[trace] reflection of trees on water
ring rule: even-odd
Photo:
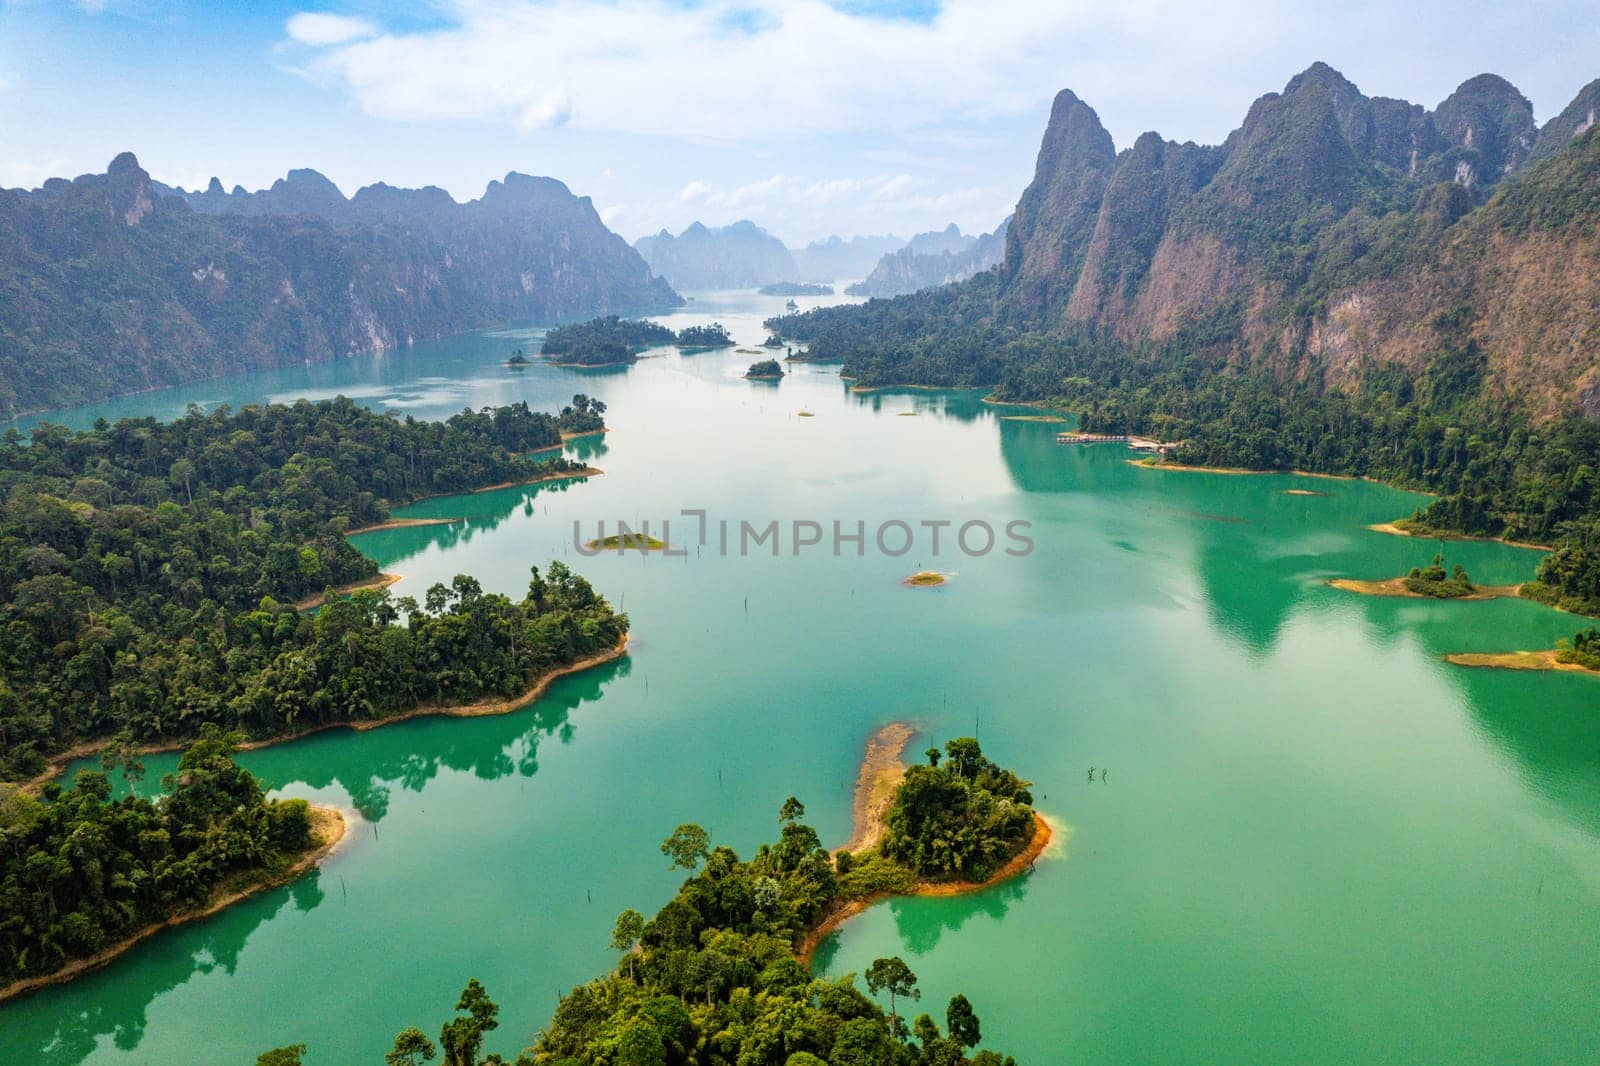
[[[419,731],[400,724],[354,738],[339,738],[344,748],[337,759],[307,760],[311,765],[293,767],[295,779],[317,790],[338,786],[350,796],[352,805],[369,821],[379,822],[387,813],[393,787],[419,793],[443,770],[468,772],[487,782],[514,774],[529,778],[537,773],[539,744],[552,736],[565,745],[576,733],[569,716],[580,704],[597,700],[608,681],[628,675],[632,665],[626,657],[556,681],[544,696],[529,707],[504,715],[465,720],[443,718],[419,720],[430,724],[425,750],[415,750]]]
[[[974,916],[980,915],[996,920],[1003,919],[1011,904],[1021,900],[1026,894],[1028,879],[1024,875],[970,896],[922,900],[911,898],[894,899],[889,902],[898,935],[906,950],[913,955],[924,955],[936,948],[944,932],[957,932]]]
[[[985,417],[995,417],[1001,409],[981,403],[985,390],[934,390],[903,388],[876,389],[863,392],[852,391],[849,382],[844,382],[847,399],[878,414],[886,409],[885,400],[895,400],[887,406],[895,411],[903,407],[903,400],[911,398],[915,410],[922,414],[942,415],[967,424]]]
[[[364,534],[352,542],[382,566],[394,567],[432,547],[446,549],[469,543],[478,535],[492,532],[519,511],[524,518],[533,518],[538,512],[537,497],[563,493],[588,482],[585,476],[484,492],[446,497],[399,509],[395,516],[406,518],[448,517],[466,520],[437,525],[404,527]]]
[[[935,949],[945,932],[957,932],[974,916],[980,915],[996,920],[1003,918],[1012,904],[1021,900],[1027,892],[1028,877],[1022,876],[969,896],[938,898],[895,897],[875,906],[888,906],[895,923],[896,933],[906,953],[917,957]],[[841,949],[841,933],[837,931],[823,940],[813,955],[812,973],[839,975],[835,964]],[[895,953],[884,947],[884,953]]]
[[[57,989],[47,989],[3,1008],[0,1044],[0,1057],[7,1061],[40,1063],[46,1066],[71,1066],[87,1059],[106,1034],[120,1051],[136,1051],[146,1034],[148,1008],[156,998],[187,983],[193,976],[218,972],[235,974],[245,943],[256,928],[289,906],[307,913],[324,900],[319,871],[312,871],[285,888],[237,904],[215,917],[162,932],[104,969]],[[122,981],[118,969],[137,957],[140,966],[137,981]]]
[[[302,783],[316,789],[342,789],[363,817],[376,823],[386,815],[394,788],[420,793],[443,770],[470,772],[484,780],[537,774],[539,746],[551,738],[569,744],[576,732],[571,713],[582,704],[598,699],[609,680],[627,675],[631,663],[625,658],[559,680],[532,706],[501,716],[465,720],[425,719],[358,734],[337,730],[302,741],[242,754],[241,761],[270,784]],[[58,989],[49,989],[0,1009],[0,1060],[64,1066],[81,1062],[92,1053],[98,1039],[108,1034],[120,1050],[136,1051],[144,1037],[149,1005],[159,996],[183,985],[197,974],[234,973],[249,935],[288,906],[307,913],[326,899],[320,871],[314,870],[281,889],[241,902],[208,919],[160,933],[105,969]],[[120,968],[138,960],[136,980],[124,980]],[[151,756],[152,777],[156,769],[167,756]],[[323,746],[338,744],[336,755]]]
[[[566,455],[573,460],[586,462],[603,457],[608,453],[609,449],[603,433],[574,438],[566,443]]]

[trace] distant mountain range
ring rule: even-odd
[[[848,287],[851,294],[875,296],[896,295],[964,279],[999,263],[1004,251],[1004,228],[982,237],[965,236],[954,222],[942,230],[918,234],[908,241],[892,235],[843,238],[834,236],[796,251],[749,220],[722,227],[709,227],[697,221],[676,236],[667,231],[637,240],[634,246],[654,272],[682,290],[752,288],[791,282],[827,283],[858,278],[867,279]]]
[[[218,180],[199,193],[154,183],[131,153],[123,153],[102,174],[47,181],[38,191],[0,190],[0,413],[6,416],[230,373],[380,350],[504,321],[554,322],[608,313],[649,313],[681,305],[681,299],[623,240],[605,227],[588,198],[576,197],[559,181],[513,173],[489,185],[481,199],[459,204],[442,190],[367,186],[348,199],[316,170],[294,170],[267,190],[225,192]]]
[[[675,237],[665,229],[655,236],[640,238],[633,246],[653,271],[679,289],[686,290],[755,288],[769,283],[800,280],[797,266],[788,248],[780,240],[749,221],[740,221],[728,226],[711,228],[696,221]]]
[[[835,235],[821,241],[813,241],[802,249],[792,250],[800,281],[827,283],[866,277],[882,257],[905,246],[906,241],[894,235],[869,235],[852,237],[847,240]]]
[[[847,294],[874,297],[887,297],[906,294],[928,288],[962,281],[999,264],[1004,256],[1009,218],[993,232],[977,237],[964,235],[953,222],[945,230],[916,235],[905,247],[883,256],[866,278],[847,287]]]

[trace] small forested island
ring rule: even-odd
[[[613,970],[567,993],[535,1043],[516,1058],[516,1065],[664,1064],[828,1066],[1015,1066],[1011,1058],[976,1048],[982,1037],[978,1015],[965,995],[955,995],[944,1010],[943,1027],[927,1012],[909,1021],[901,1012],[921,998],[916,975],[901,957],[878,958],[865,970],[865,994],[851,974],[836,979],[812,978],[804,957],[823,929],[885,895],[972,889],[1007,872],[1023,872],[1050,832],[1033,810],[1027,782],[986,759],[975,739],[961,738],[929,751],[927,763],[906,769],[882,820],[880,841],[862,851],[828,853],[793,796],[779,810],[780,837],[745,860],[697,824],[679,825],[660,847],[672,866],[689,874],[676,895],[650,919],[631,909],[619,914],[608,946],[620,956]],[[480,1064],[484,1036],[496,1027],[498,1008],[475,979],[468,983],[436,1043],[415,1026],[398,1033],[387,1062],[419,1062],[442,1050],[447,1063]]]
[[[1383,580],[1333,579],[1328,582],[1332,587],[1368,595],[1441,599],[1460,599],[1481,600],[1526,595],[1527,585],[1489,586],[1474,584],[1460,563],[1447,571],[1441,554],[1437,554],[1427,568],[1414,568],[1404,577]]]
[[[734,346],[734,342],[724,326],[718,322],[707,326],[691,326],[679,331],[676,336],[676,345],[682,350],[707,350]]]
[[[782,348],[785,346],[782,338],[776,334],[771,334],[763,341],[761,346],[765,348],[772,349]]]
[[[1447,661],[1461,666],[1524,670],[1550,670],[1582,672],[1600,674],[1600,631],[1592,627],[1575,634],[1571,641],[1557,641],[1557,648],[1534,651],[1518,651],[1499,653],[1458,653],[1445,656]]]
[[[1413,568],[1403,580],[1405,588],[1412,592],[1438,599],[1460,598],[1469,595],[1476,590],[1463,566],[1458,563],[1447,573],[1443,563],[1442,554],[1437,554],[1428,568]]]
[[[757,290],[760,295],[792,297],[801,296],[831,296],[835,291],[832,285],[791,282],[780,282],[762,286]]]
[[[513,353],[506,361],[504,365],[508,367],[524,367],[532,365],[532,360],[528,357],[523,349],[517,348]]]
[[[126,736],[102,755],[103,771],[80,771],[71,789],[47,783],[37,798],[14,784],[0,787],[0,966],[0,1000],[100,966],[163,926],[206,914],[259,889],[280,884],[307,869],[343,835],[344,822],[337,810],[310,807],[305,800],[267,800],[256,780],[232,761],[241,737],[206,726],[183,754],[176,773],[163,782],[163,795],[154,800],[132,794],[113,801],[109,770],[133,784],[145,773]]]
[[[640,532],[607,535],[586,542],[585,548],[592,552],[608,550],[620,552],[631,551],[657,551],[665,549],[668,545],[662,539]]]
[[[1600,630],[1593,627],[1575,634],[1568,647],[1557,650],[1557,659],[1561,662],[1583,667],[1590,670],[1600,671]]]
[[[581,393],[574,395],[571,405],[563,409],[558,420],[559,431],[563,440],[573,437],[603,432],[605,428],[603,419],[606,409],[605,402]]]
[[[629,364],[636,361],[638,352],[647,348],[672,344],[676,338],[672,330],[649,321],[626,319],[613,315],[553,328],[545,336],[541,350],[542,356],[558,365],[597,367]]]
[[[754,380],[779,380],[784,376],[784,372],[778,361],[770,359],[755,362],[750,365],[745,376],[746,378]]]

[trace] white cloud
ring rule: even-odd
[[[1017,190],[988,185],[941,190],[931,178],[899,174],[853,177],[804,178],[779,172],[763,179],[726,187],[697,178],[680,189],[671,201],[638,201],[614,216],[637,222],[638,229],[653,233],[664,226],[675,233],[692,218],[716,227],[748,218],[792,244],[801,244],[815,236],[843,228],[849,232],[917,231],[956,222],[973,235],[993,228],[1011,209]]]
[[[58,154],[30,159],[13,159],[0,163],[0,188],[36,188],[49,178],[63,175],[71,164],[65,157]]]
[[[1479,11],[1463,33],[1440,37],[1436,27],[1459,7],[1443,0],[1406,4],[1287,5],[1269,0],[1123,0],[942,0],[926,19],[897,18],[820,0],[434,0],[427,28],[381,33],[361,18],[309,13],[291,19],[291,37],[317,47],[310,64],[373,116],[401,119],[474,119],[537,127],[556,111],[575,128],[713,142],[794,144],[806,136],[842,132],[956,131],[987,120],[1037,114],[1059,88],[1070,87],[1095,108],[1124,146],[1145,129],[1215,143],[1238,123],[1250,101],[1318,58],[1330,60],[1369,93],[1404,97],[1432,105],[1477,69],[1499,69],[1538,98],[1556,82],[1570,95],[1571,70],[1591,69],[1600,55],[1600,35],[1559,31],[1592,23],[1592,0],[1548,0],[1535,20],[1511,4]],[[1550,40],[1558,40],[1560,63],[1550,62]],[[945,151],[963,151],[959,136],[945,142]],[[1553,96],[1540,111],[1565,104]]]
[[[1203,14],[1176,0],[1146,0],[1144,13],[1118,14],[1125,7],[1072,0],[1043,4],[998,4],[985,0],[949,0],[926,22],[843,11],[820,0],[712,0],[694,5],[663,0],[444,0],[446,25],[412,32],[377,34],[362,20],[330,15],[296,15],[289,34],[302,43],[323,45],[311,66],[347,90],[368,114],[395,119],[488,119],[524,128],[543,126],[556,114],[576,128],[714,141],[921,126],[1028,112],[1079,72],[1098,83],[1116,85],[1132,76],[1123,66],[1093,68],[1081,53],[1103,55],[1127,35],[1160,35],[1199,49],[1224,36],[1215,26],[1230,20],[1209,6]],[[1159,72],[1141,71],[1139,77],[1159,80]],[[1225,7],[1245,1],[1218,0]]]
[[[696,179],[686,184],[678,193],[679,200],[686,202],[692,202],[703,199],[712,194],[714,190],[710,184],[702,180]]]
[[[357,17],[317,12],[302,12],[293,16],[287,21],[285,29],[290,38],[298,43],[315,47],[337,46],[378,36],[378,28],[369,20]]]

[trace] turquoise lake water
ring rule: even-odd
[[[1055,851],[1025,878],[969,898],[889,901],[850,923],[818,954],[818,970],[858,973],[879,954],[906,957],[934,1014],[956,990],[970,995],[990,1045],[1026,1063],[1567,1063],[1600,1061],[1600,682],[1592,677],[1460,669],[1441,661],[1446,652],[1547,647],[1582,621],[1523,601],[1444,603],[1362,597],[1326,587],[1328,577],[1386,578],[1429,560],[1438,547],[1363,528],[1410,513],[1424,497],[1357,481],[1145,471],[1120,446],[1058,447],[1055,424],[1012,420],[972,392],[850,392],[832,367],[797,366],[780,384],[743,381],[752,353],[663,354],[605,372],[499,365],[538,331],[503,329],[374,356],[154,393],[52,416],[69,423],[206,404],[346,395],[427,418],[518,398],[550,410],[580,390],[605,400],[612,433],[573,445],[603,477],[424,502],[401,513],[465,521],[362,535],[356,542],[415,594],[460,572],[519,597],[530,566],[564,558],[631,615],[634,639],[625,660],[561,681],[531,707],[500,718],[416,720],[360,734],[334,731],[241,758],[279,791],[361,811],[347,842],[315,875],[149,941],[98,974],[0,1007],[0,1062],[247,1063],[267,1047],[306,1041],[314,1064],[377,1062],[401,1027],[437,1032],[468,977],[480,978],[503,1009],[490,1049],[510,1055],[531,1041],[564,990],[612,964],[607,935],[620,908],[654,911],[677,887],[656,845],[678,822],[697,821],[741,852],[774,835],[781,800],[796,793],[827,842],[848,836],[852,785],[865,738],[885,721],[913,720],[926,743],[976,731],[989,755],[1034,780],[1038,805],[1064,828]],[[925,538],[906,556],[809,551],[726,555],[695,543],[684,508],[739,523],[1027,523],[1031,555],[932,553]],[[687,556],[579,556],[573,530],[665,519]],[[721,321],[750,349],[782,299],[704,293],[669,324]],[[1446,547],[1482,583],[1531,578],[1538,553],[1476,542]],[[924,567],[951,573],[943,588],[907,589],[900,579]],[[149,759],[152,782],[172,761]]]

